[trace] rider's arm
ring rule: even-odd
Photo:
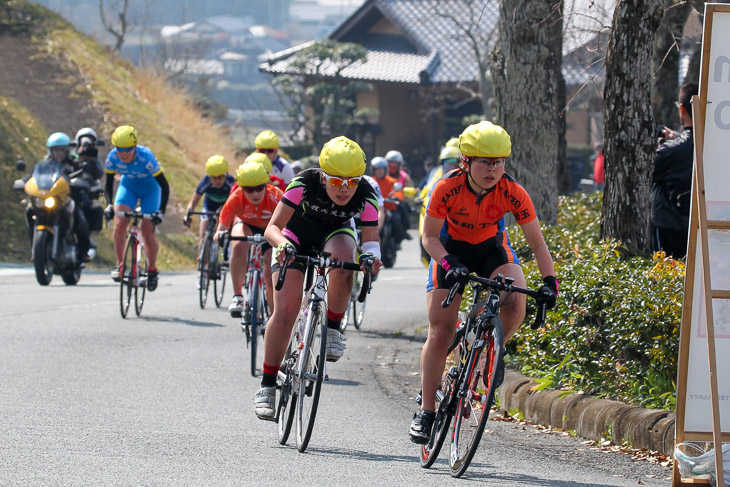
[[[169,197],[169,185],[163,172],[159,172],[155,177],[156,182],[157,181],[161,188],[161,195],[160,212],[165,213],[165,212]]]
[[[429,215],[426,215],[424,220],[422,242],[424,248],[429,255],[439,264],[448,253],[439,239],[439,235],[444,223],[444,219],[440,219]]]
[[[539,220],[536,218],[521,226],[523,232],[527,241],[535,255],[542,277],[551,276],[555,275],[553,262],[542,233]]]
[[[282,202],[280,202],[276,207],[269,223],[264,231],[264,235],[268,242],[274,249],[283,243],[289,243],[289,240],[284,237],[282,231],[293,215],[294,215],[295,209]],[[278,257],[279,265],[283,264],[284,258],[283,251]]]
[[[104,191],[105,198],[108,205],[112,205],[114,200],[114,178],[116,173],[112,172],[106,172],[105,184]]]
[[[189,203],[188,204],[186,210],[186,212],[194,211],[201,198],[201,195],[196,192],[194,192]]]

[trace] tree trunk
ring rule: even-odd
[[[654,154],[656,148],[655,125],[651,107],[651,65],[653,38],[663,13],[663,5],[657,0],[619,0],[615,10],[606,58],[606,81],[604,91],[604,145],[606,185],[603,198],[601,228],[601,238],[616,238],[635,251],[648,252],[650,247],[649,232],[651,210],[650,195],[650,185]]]
[[[512,154],[507,163],[506,170],[522,184],[531,196],[540,220],[552,224],[556,222],[560,149],[560,138],[564,131],[564,97],[560,101],[562,36],[562,24],[560,3],[556,0],[501,0],[500,5],[499,36],[491,56],[492,72],[494,79],[497,120],[512,137]]]
[[[674,104],[677,99],[679,87],[679,77],[680,45],[683,29],[691,9],[690,4],[683,0],[674,0],[664,14],[662,20],[654,38],[654,48],[652,64],[652,70],[654,77],[654,83],[652,101],[655,119],[657,123],[678,129],[680,124],[678,111]]]

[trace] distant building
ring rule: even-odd
[[[478,69],[474,53],[467,40],[452,21],[439,16],[431,7],[418,0],[367,0],[329,35],[329,39],[360,44],[367,50],[367,62],[353,65],[341,72],[346,79],[371,82],[375,90],[359,94],[356,101],[357,108],[376,108],[379,113],[378,120],[357,134],[362,145],[369,157],[394,149],[401,150],[413,167],[418,168],[425,157],[435,157],[440,145],[460,131],[462,117],[482,112],[479,100],[470,100],[469,90],[478,92]],[[481,14],[477,28],[480,34],[494,43],[499,15],[497,2],[482,0],[470,8]],[[274,74],[292,73],[291,63],[295,54],[310,43],[306,43],[265,57],[260,67],[263,72]],[[563,66],[566,80],[569,86],[580,86],[596,74],[598,66],[593,70],[576,55],[575,64]],[[441,0],[437,5],[465,23],[470,11],[463,0]],[[588,138],[581,133],[582,144],[589,144]],[[575,122],[576,129],[584,124]]]

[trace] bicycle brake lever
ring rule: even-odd
[[[544,327],[545,323],[546,311],[546,304],[542,304],[538,306],[536,315],[535,320],[531,325],[531,329],[534,330],[538,328]]]

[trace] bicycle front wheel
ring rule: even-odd
[[[451,475],[458,478],[466,471],[477,449],[488,419],[496,390],[495,378],[500,372],[498,371],[503,353],[503,327],[500,319],[494,316],[486,325],[486,329],[483,335],[483,344],[478,348],[473,348],[468,357],[464,379],[460,384],[461,396],[458,401],[453,423],[453,433],[451,443],[450,465]]]
[[[201,249],[199,265],[200,273],[198,285],[199,285],[199,300],[200,308],[204,309],[207,302],[207,298],[210,282],[210,251],[212,242],[210,238],[206,238]]]
[[[135,294],[135,310],[137,317],[141,314],[146,294],[148,271],[148,266],[146,254],[144,250],[144,245],[138,244],[136,249],[137,273],[138,277],[134,292]]]
[[[213,280],[214,290],[214,296],[216,307],[222,306],[224,294],[228,268],[226,263],[223,262],[223,256],[219,253],[216,265],[216,271],[217,279]]]
[[[248,318],[250,325],[250,371],[252,376],[256,377],[257,365],[257,349],[261,334],[260,329],[263,324],[260,320],[260,316],[258,311],[261,304],[260,286],[257,284],[260,278],[260,272],[257,268],[252,271],[251,281],[252,279],[251,291],[248,297],[248,305],[244,312],[244,316]]]
[[[132,295],[137,284],[138,274],[136,254],[137,250],[137,242],[134,237],[129,236],[126,241],[122,264],[120,268],[120,311],[123,318],[127,317],[128,312],[132,299]]]
[[[304,342],[300,357],[300,374],[297,394],[298,398],[297,430],[297,448],[299,452],[304,452],[311,437],[316,416],[321,388],[323,380],[326,356],[326,342],[327,326],[320,306],[314,304],[309,311],[308,320]]]
[[[436,414],[431,438],[428,444],[419,445],[419,457],[422,468],[430,468],[436,460],[450,428],[453,416],[451,404],[455,401],[452,395],[455,390],[453,386],[455,381],[451,374],[458,365],[460,354],[460,348],[458,345],[449,352],[446,360],[445,371],[442,377],[440,386],[436,393],[436,404],[435,408]]]
[[[361,328],[364,317],[367,299],[360,303],[356,298],[352,303],[352,311],[354,320],[354,324],[355,328],[359,330]]]
[[[277,408],[278,434],[279,443],[282,445],[286,444],[294,421],[297,399],[294,379],[295,369],[298,353],[298,340],[293,329],[287,350],[282,365],[284,365],[284,371],[280,370],[278,373],[278,379],[281,386]],[[297,323],[294,327],[298,327]]]

